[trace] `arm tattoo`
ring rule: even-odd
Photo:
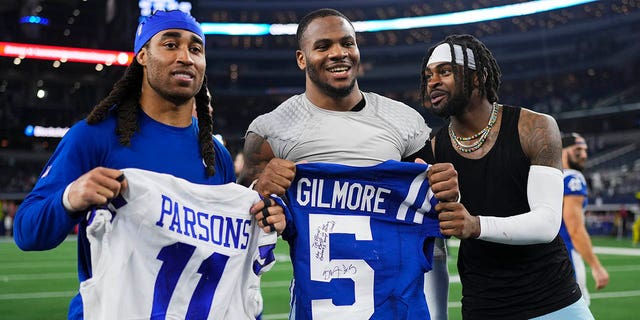
[[[245,162],[242,170],[238,178],[238,183],[239,183],[245,186],[249,186],[253,180],[257,179],[264,169],[266,165],[274,156],[271,147],[265,139],[257,134],[251,132],[247,134],[244,145],[243,152],[245,158]]]
[[[561,157],[561,146],[560,133],[557,125],[554,119],[547,115],[536,113],[526,109],[522,109],[519,125],[520,139],[523,150],[530,160],[532,165],[540,165],[553,167],[561,170],[562,166]]]

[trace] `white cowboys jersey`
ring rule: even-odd
[[[85,319],[256,319],[261,315],[262,301],[259,285],[261,274],[271,268],[275,260],[273,252],[277,237],[276,233],[264,233],[249,213],[251,205],[261,199],[256,192],[236,184],[216,185],[199,185],[168,175],[137,169],[123,169],[129,187],[105,209],[94,210],[89,214],[87,232],[91,247],[92,278],[81,283],[80,290],[83,301]]]

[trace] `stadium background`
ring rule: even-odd
[[[589,231],[610,246],[630,247],[631,224],[640,214],[638,199],[640,187],[640,85],[637,76],[640,71],[640,0],[604,0],[539,13],[474,23],[357,33],[362,65],[359,80],[361,90],[377,92],[406,103],[420,112],[431,127],[441,127],[443,122],[425,111],[420,105],[418,88],[421,60],[427,48],[451,33],[470,33],[481,39],[495,55],[504,75],[499,101],[547,113],[556,119],[562,131],[578,131],[586,137],[590,147],[588,164],[585,175],[591,184],[587,220]],[[25,134],[27,126],[68,127],[86,116],[96,102],[105,96],[124,71],[125,66],[23,58],[2,53],[2,42],[132,52],[133,36],[142,8],[152,5],[152,1],[82,0],[0,0],[0,221],[12,215],[22,199],[35,183],[44,164],[60,141],[59,137],[38,137]],[[274,108],[288,97],[304,91],[304,75],[294,63],[295,35],[206,35],[207,73],[213,97],[214,131],[222,135],[232,155],[241,150],[244,131],[253,118]],[[309,11],[323,7],[336,8],[355,21],[378,20],[436,15],[527,2],[498,0],[413,1],[409,0],[307,1],[279,0],[155,1],[155,5],[191,5],[190,12],[201,22],[293,24]],[[45,261],[64,254],[64,260],[75,259],[75,253],[56,249],[53,256],[15,253],[0,256],[0,313],[17,303],[12,294],[25,291],[24,282],[1,281],[3,274],[15,274],[26,270],[8,271],[13,256],[17,261],[42,256]],[[11,252],[13,245],[8,237],[0,245],[0,253]],[[286,286],[280,286],[275,296],[286,300]],[[35,19],[20,20],[28,16],[44,18],[48,24],[37,24]],[[51,298],[65,310],[67,299]],[[635,267],[627,267],[638,275],[640,263],[636,257]],[[11,232],[0,223],[0,234]],[[640,302],[638,293],[628,301]],[[631,261],[627,256],[620,256],[624,264]],[[612,285],[619,280],[612,272]]]

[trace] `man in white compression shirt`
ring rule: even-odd
[[[284,194],[295,174],[295,161],[336,163],[354,166],[372,166],[387,160],[413,161],[418,157],[431,163],[431,149],[427,143],[430,130],[419,113],[408,106],[377,94],[360,91],[356,77],[359,66],[360,58],[354,30],[348,18],[335,10],[321,9],[311,13],[300,21],[297,36],[300,49],[296,53],[298,67],[306,73],[305,93],[290,98],[273,111],[254,120],[248,130],[244,147],[245,165],[238,182],[248,185],[255,181],[255,188],[262,194]],[[437,273],[442,276],[428,281],[427,289],[438,289],[438,292],[426,293],[432,319],[447,319],[448,278],[444,250],[439,250],[438,265],[426,274]],[[428,174],[432,189],[439,201],[454,201],[460,197],[457,188],[457,175],[451,164],[433,164]],[[433,301],[429,299],[434,297],[439,298]]]

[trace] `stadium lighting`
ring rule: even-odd
[[[27,125],[24,131],[25,136],[34,137],[50,137],[59,138],[63,137],[70,128],[68,127],[47,127],[35,125]]]
[[[102,63],[106,64],[126,66],[131,62],[134,56],[132,52],[101,50],[78,48],[70,47],[50,46],[16,43],[0,42],[0,56],[14,57],[23,59],[28,58],[46,60],[59,60],[62,62]]]
[[[450,13],[430,16],[394,19],[388,20],[378,20],[354,22],[354,28],[360,32],[372,32],[386,30],[399,30],[417,28],[475,23],[484,21],[495,20],[538,13],[596,1],[598,0],[541,0],[508,5]]]
[[[464,24],[501,19],[544,12],[597,1],[599,0],[537,0],[528,2],[450,13],[427,16],[381,20],[358,21],[352,22],[357,32],[372,32],[388,30],[400,30],[418,28]],[[221,23],[203,22],[201,24],[204,34],[257,36],[268,35],[292,35],[296,33],[297,24],[266,24],[244,23]]]
[[[535,0],[527,2],[437,15],[383,20],[355,21],[353,25],[357,32],[373,32],[387,30],[397,30],[474,23],[539,13],[598,1],[600,0]],[[70,61],[98,64],[128,66],[134,58],[133,52],[127,52],[89,49],[0,42],[0,56],[15,57],[14,64],[19,64],[21,59],[28,58],[50,60],[58,60],[63,63]],[[295,35],[298,24],[231,23],[221,23],[201,22],[204,35],[232,35],[251,36],[274,35]],[[143,0],[139,3],[146,4],[149,0]]]
[[[268,24],[242,23],[208,23],[204,22],[206,23],[201,23],[202,30],[205,35],[209,34],[228,35],[270,35],[270,29],[272,25]]]
[[[48,25],[49,24],[49,20],[47,18],[36,16],[25,16],[21,18],[20,18],[19,22],[25,24],[25,23],[34,24]]]

